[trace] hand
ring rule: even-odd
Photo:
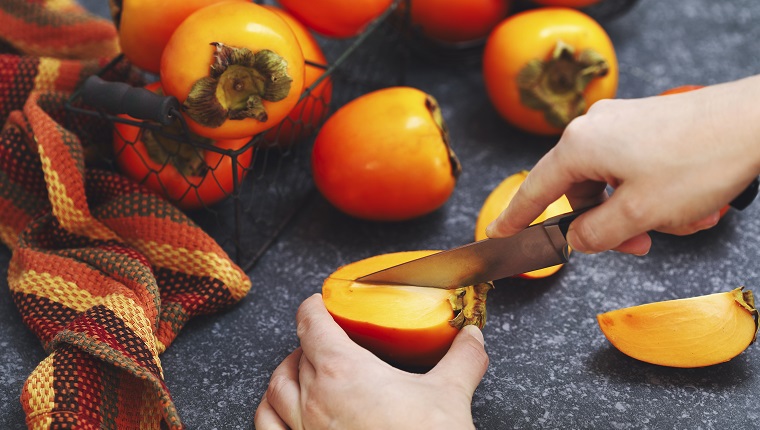
[[[486,230],[490,237],[509,236],[525,228],[553,201],[565,193],[574,209],[604,202],[580,216],[571,224],[567,237],[569,245],[576,250],[589,253],[612,250],[642,255],[650,250],[651,240],[647,232],[652,230],[681,235],[689,234],[715,225],[719,219],[719,211],[743,190],[760,172],[760,108],[756,100],[760,97],[760,77],[752,77],[730,83],[712,86],[686,93],[629,100],[603,100],[594,104],[587,113],[571,122],[556,145],[536,164],[507,208]],[[615,189],[610,198],[604,190],[608,184]]]
[[[324,306],[321,295],[316,294],[303,302],[297,313],[297,333],[302,344],[276,368],[254,418],[255,427],[260,430],[279,429],[322,429],[331,428],[370,429],[402,429],[474,428],[471,413],[472,396],[487,368],[488,358],[484,350],[482,333],[476,326],[466,326],[458,335],[448,353],[437,366],[425,374],[412,374],[394,368],[353,342],[334,321]]]

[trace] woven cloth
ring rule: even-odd
[[[250,288],[250,281],[213,239],[168,202],[111,171],[95,169],[85,158],[89,148],[108,143],[111,133],[106,122],[67,113],[64,103],[82,79],[100,68],[118,53],[117,35],[112,22],[92,16],[71,0],[3,0],[0,4],[0,124],[4,124],[0,137],[0,239],[12,252],[8,270],[9,290],[25,324],[38,336],[47,355],[18,390],[29,428],[126,429],[183,428],[166,384],[159,355],[170,345],[186,322],[194,316],[219,311],[241,300]]]

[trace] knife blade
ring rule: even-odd
[[[495,280],[567,262],[569,258],[569,248],[565,237],[570,224],[576,217],[592,207],[590,207],[551,218],[539,224],[535,224],[512,236],[505,238],[489,238],[406,262],[357,278],[358,282],[401,284],[405,285],[451,289]]]

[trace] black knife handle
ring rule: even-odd
[[[126,114],[138,119],[155,121],[163,125],[169,125],[175,120],[180,108],[178,100],[172,96],[162,96],[144,88],[134,87],[122,82],[108,82],[96,75],[87,78],[81,87],[82,101],[91,106],[102,109],[111,114]]]
[[[760,180],[757,176],[738,196],[729,203],[729,205],[738,210],[742,210],[746,208],[756,197],[758,193],[758,189],[760,188]]]

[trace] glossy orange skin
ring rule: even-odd
[[[350,338],[382,359],[395,365],[415,368],[432,367],[445,355],[459,330],[448,324],[455,315],[448,300],[453,291],[420,287],[389,285],[368,285],[351,281],[362,275],[431,254],[438,251],[408,251],[375,256],[345,265],[334,272],[323,284],[322,293],[326,308],[338,325],[342,327]]]
[[[311,90],[310,94],[298,102],[286,119],[266,133],[265,138],[270,142],[276,142],[278,146],[288,146],[312,134],[323,121],[328,113],[332,92],[332,84],[330,76],[326,76],[319,84]],[[317,41],[305,26],[284,10],[265,4],[266,8],[274,12],[288,24],[293,31],[301,47],[304,59],[317,64],[327,65],[327,61]],[[320,78],[324,75],[325,69],[311,65],[305,63],[304,92]]]
[[[225,0],[167,0],[163,1],[147,0],[125,0],[122,4],[121,18],[119,24],[119,40],[122,52],[131,63],[144,70],[153,73],[159,73],[162,53],[170,37],[179,24],[187,17],[195,11],[204,7]]]
[[[191,130],[199,135],[215,139],[232,139],[252,136],[274,126],[287,116],[296,104],[303,89],[304,75],[304,59],[297,38],[287,23],[274,12],[254,3],[235,1],[230,1],[212,5],[197,11],[184,20],[177,28],[167,44],[162,57],[160,75],[166,94],[176,96],[180,103],[184,102],[194,83],[209,74],[209,68],[213,61],[214,48],[210,43],[217,42],[234,47],[245,47],[255,52],[265,49],[273,50],[287,61],[288,72],[292,79],[292,85],[286,98],[277,102],[263,101],[269,118],[264,123],[252,118],[225,121],[221,126],[213,128],[203,126],[186,116],[186,120]]]
[[[612,42],[602,27],[590,17],[574,9],[546,7],[525,11],[511,16],[496,27],[487,40],[483,58],[484,77],[489,98],[500,115],[511,124],[527,132],[543,135],[559,135],[564,130],[548,124],[542,111],[527,108],[521,102],[516,77],[528,62],[534,59],[544,60],[549,58],[559,39],[574,47],[576,54],[586,49],[592,49],[604,57],[609,65],[609,73],[605,76],[594,79],[584,91],[588,109],[596,101],[616,96],[618,82],[618,63]]]
[[[163,165],[154,161],[149,157],[144,143],[141,139],[140,127],[114,121],[114,134],[113,147],[117,163],[121,172],[171,201],[180,208],[190,210],[202,208],[218,203],[230,195],[234,188],[232,158],[210,151],[205,151],[204,160],[211,169],[203,176],[184,176],[171,164]],[[239,155],[237,159],[237,167],[238,183],[242,181],[251,164],[253,150],[248,150]],[[238,150],[248,143],[249,138],[214,141],[215,146],[221,149]],[[156,92],[161,90],[159,82],[147,85],[146,89]],[[126,115],[118,115],[124,119],[136,120]]]
[[[485,38],[495,26],[505,18],[512,0],[412,0],[411,5],[411,19],[413,24],[419,26],[423,34],[433,39],[450,43],[474,41]]]
[[[309,28],[325,36],[337,38],[346,38],[355,36],[362,32],[368,24],[377,18],[392,4],[392,0],[279,0],[280,5]]]
[[[603,0],[533,0],[533,3],[543,6],[567,7],[576,8],[581,8],[590,6],[598,3]]]
[[[704,86],[700,85],[694,85],[688,84],[690,85],[684,85],[668,89],[660,93],[659,95],[669,95],[682,93],[704,88]],[[719,212],[721,218],[729,211],[731,207],[730,205],[725,205]]]
[[[443,205],[452,193],[456,183],[446,145],[425,104],[427,95],[420,90],[408,87],[391,87],[366,94],[343,106],[326,121],[315,139],[312,155],[312,168],[315,184],[324,197],[340,210],[355,217],[378,221],[399,221],[414,218],[431,212]]]

